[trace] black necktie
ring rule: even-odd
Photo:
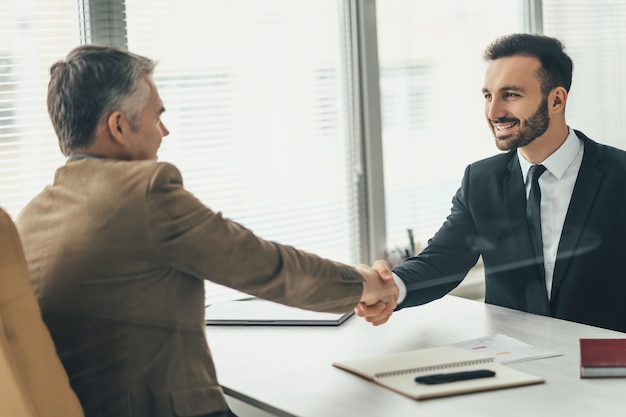
[[[528,174],[531,185],[530,193],[527,202],[526,213],[533,245],[535,252],[535,257],[536,261],[540,267],[541,276],[544,276],[543,257],[543,249],[541,229],[540,207],[541,197],[541,193],[538,181],[540,176],[545,172],[546,168],[542,165],[532,165]]]

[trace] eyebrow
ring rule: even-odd
[[[526,92],[526,90],[525,88],[513,85],[508,85],[510,86],[504,86],[497,90],[501,92],[506,91],[511,91]],[[482,92],[485,93],[491,91],[483,86]]]

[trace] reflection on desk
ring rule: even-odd
[[[626,379],[583,380],[579,376],[579,338],[624,337],[623,333],[521,312],[449,295],[440,300],[394,313],[388,323],[375,327],[361,319],[355,318],[338,327],[328,328],[301,327],[270,328],[209,326],[206,331],[216,364],[219,379],[227,394],[258,408],[279,416],[318,417],[368,417],[412,415],[482,417],[499,414],[516,417],[543,416],[622,416]],[[484,392],[417,402],[332,366],[333,361],[350,357],[371,356],[450,344],[496,333],[501,333],[538,347],[561,352],[561,356],[508,365],[546,379],[545,384],[500,391]]]

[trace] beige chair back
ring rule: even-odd
[[[0,209],[0,417],[83,417],[83,411],[77,398],[70,386],[68,377],[58,357],[50,334],[41,317],[41,312],[31,285],[28,270],[21,243],[15,226],[9,215]]]

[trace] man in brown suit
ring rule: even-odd
[[[147,58],[108,47],[84,46],[74,49],[65,60],[52,65],[47,107],[63,153],[68,157],[66,164],[57,170],[53,185],[47,187],[24,208],[17,221],[37,297],[59,354],[87,417],[100,416],[122,417],[231,416],[218,382],[204,333],[204,279],[284,304],[320,311],[345,312],[359,304],[377,305],[370,319],[376,324],[385,322],[396,305],[397,291],[393,283],[381,281],[376,273],[362,265],[357,269],[256,237],[252,232],[206,207],[184,188],[180,173],[173,165],[155,161],[161,140],[169,133],[160,118],[164,108],[151,77],[155,64]]]

